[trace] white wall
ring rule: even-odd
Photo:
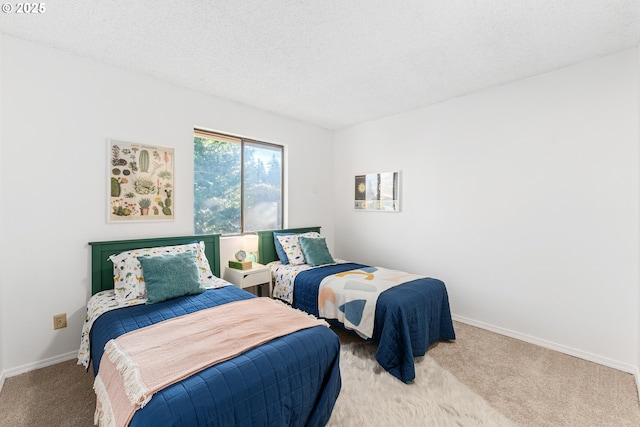
[[[640,291],[639,289],[638,294],[638,309],[637,316],[638,322],[637,357],[636,372],[635,370],[636,383],[638,391],[640,397]],[[638,67],[637,72],[638,89],[637,93],[638,99],[638,105],[639,105],[637,113],[638,134],[639,135],[638,143],[640,147],[640,67]],[[638,46],[638,57],[640,57],[640,46]],[[640,232],[638,236],[640,242]],[[640,283],[639,282],[638,287],[640,290]],[[640,157],[638,160],[640,165]],[[639,263],[639,271],[640,269],[640,261]],[[638,219],[640,222],[640,215]],[[639,176],[639,182],[640,180],[640,174]]]
[[[196,126],[283,144],[287,147],[288,162],[289,225],[296,226],[321,224],[329,238],[333,238],[332,183],[327,179],[332,169],[332,134],[325,130],[203,94],[4,35],[2,39],[3,138],[0,171],[3,220],[0,254],[4,296],[2,300],[0,341],[4,347],[3,370],[9,375],[74,356],[78,349],[86,302],[90,294],[88,241],[193,234],[193,144],[192,129]],[[170,223],[110,224],[106,222],[107,137],[174,147],[176,160],[175,221]],[[52,314],[67,312],[69,327],[55,332],[52,328]],[[224,242],[226,253],[233,250],[231,240]]]
[[[2,113],[3,95],[2,74],[3,52],[3,35],[0,33],[0,165],[2,165],[3,140],[3,117]],[[3,335],[3,319],[0,314],[0,391],[4,383],[5,376],[2,368],[3,366],[4,354]],[[3,214],[2,203],[0,203],[0,252],[1,254],[4,240],[3,229]],[[0,269],[0,308],[3,307],[3,273],[4,269]],[[0,172],[0,201],[3,201],[2,192],[2,175]]]
[[[335,138],[335,253],[340,257],[439,277],[447,283],[453,313],[459,319],[632,372],[638,362],[638,50],[634,49],[618,54],[337,132]],[[393,170],[402,171],[402,212],[398,214],[353,211],[353,182],[355,173]]]

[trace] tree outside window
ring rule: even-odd
[[[282,174],[283,166],[283,147],[277,145],[196,130],[194,137],[194,225],[196,234],[237,234],[260,230],[282,228],[283,208]]]

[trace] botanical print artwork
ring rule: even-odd
[[[111,140],[109,146],[109,172],[110,178],[109,221],[174,220],[173,202],[174,194],[174,148],[136,144],[122,141]]]

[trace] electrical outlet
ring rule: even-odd
[[[62,313],[64,314],[58,314],[53,316],[53,326],[54,330],[57,329],[66,328],[67,324],[66,313]]]

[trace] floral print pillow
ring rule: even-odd
[[[188,252],[195,252],[200,281],[203,286],[209,288],[219,287],[224,283],[214,275],[211,271],[209,263],[204,252],[204,242],[198,242],[192,244],[149,248],[142,248],[115,254],[109,257],[113,264],[114,268],[114,285],[115,295],[118,300],[123,301],[146,297],[146,286],[144,280],[142,267],[137,258],[142,256],[147,257]]]
[[[320,234],[316,232],[310,232],[296,235],[280,235],[276,237],[282,246],[286,254],[291,265],[301,265],[306,263],[304,255],[300,246],[298,238],[301,237],[320,238]]]

